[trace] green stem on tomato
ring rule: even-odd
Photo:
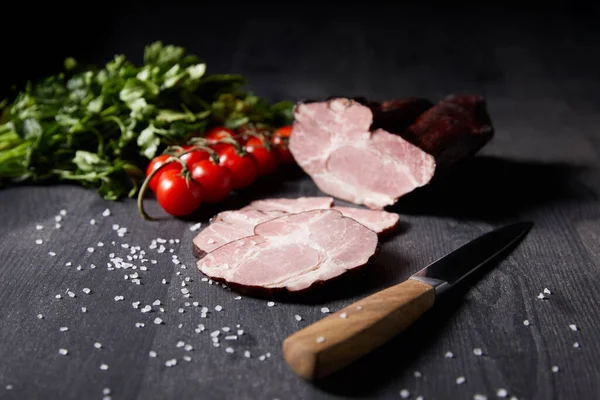
[[[139,191],[138,196],[137,203],[138,209],[143,218],[150,221],[157,220],[157,218],[152,217],[145,212],[143,205],[143,199],[150,181],[167,165],[173,162],[179,162],[182,166],[182,174],[189,174],[189,172],[186,163],[177,157],[169,157],[164,163],[150,173],[146,178],[142,184]]]

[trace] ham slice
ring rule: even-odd
[[[341,212],[345,216],[353,219],[375,232],[381,236],[391,231],[397,227],[399,222],[400,214],[383,211],[364,209],[352,207],[346,207],[336,206],[332,208]]]
[[[261,223],[288,213],[297,213],[317,209],[331,209],[334,200],[330,197],[302,197],[297,199],[277,198],[255,201],[240,210],[221,212],[211,220],[211,224],[199,233],[193,240],[193,252],[196,257],[201,258],[222,245],[253,234],[255,226]],[[336,206],[332,208],[339,211],[345,216],[353,219],[380,235],[388,233],[394,229],[399,223],[399,215],[395,213],[348,207]]]
[[[253,201],[247,206],[242,209],[250,209],[264,211],[281,211],[289,213],[296,213],[318,209],[327,209],[332,207],[333,203],[333,198],[329,197],[301,197],[297,198],[277,198]]]
[[[370,108],[352,100],[344,99],[335,99],[327,102],[300,104],[295,107],[295,121],[289,144],[290,150],[301,168],[309,174],[320,190],[335,197],[357,204],[363,204],[372,209],[382,209],[386,206],[394,204],[400,196],[428,183],[433,176],[435,169],[435,158],[399,136],[380,129],[370,133],[369,129],[373,121],[373,114]]]
[[[254,234],[254,227],[260,223],[267,221],[287,213],[275,210],[267,211],[263,211],[248,209],[249,210],[225,211],[220,213],[211,219],[211,224],[201,231],[193,240],[193,252],[195,256],[199,258],[203,257],[208,253],[221,246],[228,243],[244,237],[250,236]]]
[[[378,237],[373,231],[352,219],[345,217],[337,210],[326,209],[308,211],[296,214],[288,214],[257,225],[254,229],[254,235],[237,240],[220,247],[197,262],[198,269],[213,280],[224,282],[235,289],[254,292],[280,290],[298,292],[308,289],[320,282],[325,282],[364,265],[375,255],[378,245]]]

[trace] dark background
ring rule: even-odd
[[[383,243],[381,256],[364,279],[335,294],[324,303],[334,311],[369,293],[407,278],[422,266],[489,229],[511,221],[529,219],[537,224],[522,244],[464,296],[446,300],[413,328],[349,369],[316,386],[301,381],[288,370],[281,357],[280,343],[287,335],[321,317],[320,306],[279,303],[271,309],[257,299],[234,300],[235,294],[201,282],[191,256],[189,222],[167,219],[157,223],[141,221],[131,200],[108,204],[93,191],[71,186],[19,187],[0,190],[0,395],[1,399],[102,398],[102,388],[111,387],[113,399],[201,398],[205,399],[396,398],[403,387],[428,399],[471,399],[476,392],[493,398],[498,387],[521,399],[600,399],[598,287],[600,283],[600,55],[599,7],[581,2],[507,5],[499,2],[481,5],[454,2],[441,8],[419,2],[219,2],[206,3],[110,2],[35,5],[23,2],[2,6],[3,55],[0,59],[0,87],[6,88],[60,70],[65,56],[100,65],[119,52],[140,63],[144,45],[155,40],[181,45],[205,59],[211,72],[243,72],[257,93],[273,100],[362,95],[377,99],[417,95],[437,100],[451,93],[473,92],[485,95],[497,135],[478,156],[433,185],[404,198],[393,210],[402,214],[403,229]],[[145,245],[158,236],[182,239],[175,252],[189,268],[183,271],[171,265],[168,254],[154,256],[161,262],[144,275],[144,285],[136,287],[123,280],[121,271],[89,270],[90,262],[104,267],[109,247],[89,255],[84,249],[98,241]],[[319,195],[311,181],[297,173],[285,181],[264,181],[236,199],[237,206],[257,197]],[[232,356],[210,345],[208,331],[241,323],[247,334]],[[226,310],[203,321],[193,309],[177,313],[183,302],[178,284],[187,275],[195,301],[207,306],[223,305]],[[167,307],[164,326],[152,325],[156,312],[145,316],[131,308],[130,302],[136,299],[148,304],[159,298]],[[174,345],[181,339],[194,345],[193,362],[182,361],[183,351]],[[54,217],[62,207],[69,210],[62,230],[53,231]],[[113,222],[129,228],[130,234],[122,240],[110,229]],[[68,288],[77,291],[76,299],[53,299]],[[66,261],[85,265],[83,273],[64,267]],[[547,286],[553,293],[547,301],[535,298]],[[192,330],[197,323],[205,323],[208,332],[198,335]],[[107,221],[98,217],[107,206],[114,213]],[[178,366],[166,369],[165,360],[177,357]],[[254,353],[250,361],[240,356],[246,347]],[[255,358],[268,351],[273,356],[262,363]],[[67,358],[56,355],[60,346],[70,350]],[[105,345],[101,353],[92,348],[96,340]],[[85,286],[93,289],[91,298],[80,293]],[[159,352],[158,359],[148,359],[149,349]],[[97,369],[101,361],[110,365],[108,372]],[[466,376],[466,384],[455,385],[457,376]],[[305,318],[299,325],[292,317],[297,312]],[[121,304],[113,301],[115,294],[127,297]],[[484,356],[473,356],[475,346],[483,349]],[[205,224],[213,209],[198,217]],[[146,322],[146,329],[134,328],[134,322]],[[68,334],[58,332],[58,326],[70,326]],[[454,359],[443,358],[447,350],[456,354]],[[37,237],[44,237],[44,245],[33,245]],[[45,225],[44,232],[34,230],[37,223]],[[78,310],[83,304],[90,310],[85,315]],[[98,226],[89,225],[90,218],[98,218]],[[158,212],[156,205],[148,201],[151,212]],[[575,322],[579,332],[568,329]]]

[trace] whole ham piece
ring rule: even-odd
[[[374,232],[352,219],[344,216],[338,210],[324,209],[285,215],[257,225],[254,229],[254,235],[239,239],[222,246],[208,254],[197,263],[198,269],[213,280],[224,282],[233,288],[242,291],[255,293],[277,291],[299,292],[307,289],[320,282],[325,282],[364,265],[375,255],[378,247],[378,237]]]
[[[427,184],[433,177],[437,166],[443,168],[448,167],[460,159],[477,151],[493,137],[493,129],[482,97],[465,95],[450,97],[433,106],[424,99],[395,100],[379,104],[371,103],[365,105],[353,100],[342,98],[333,99],[326,102],[298,104],[294,110],[295,121],[289,144],[290,150],[298,163],[324,193],[357,204],[363,204],[372,209],[381,209],[396,202],[399,197]]]
[[[248,206],[236,211],[225,211],[218,214],[211,220],[211,224],[201,231],[193,240],[193,252],[196,257],[201,258],[217,248],[235,240],[252,235],[256,225],[289,213],[297,213],[317,209],[330,209],[333,204],[333,197],[301,197],[296,199],[276,198],[252,201]],[[399,224],[399,215],[395,213],[348,207],[333,206],[345,216],[353,219],[380,235],[385,234],[393,230]]]

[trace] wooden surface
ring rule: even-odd
[[[49,71],[58,63],[47,54],[61,50],[87,61],[103,62],[116,52],[124,52],[139,61],[144,43],[157,39],[184,45],[208,60],[209,70],[244,72],[258,93],[274,98],[317,98],[341,94],[381,98],[416,95],[437,99],[453,92],[477,92],[486,96],[497,134],[481,154],[445,179],[402,200],[394,209],[402,214],[402,230],[384,242],[378,259],[352,285],[334,290],[322,304],[283,304],[268,307],[266,301],[244,297],[235,301],[236,294],[202,281],[191,254],[192,222],[170,219],[147,223],[137,216],[134,201],[107,203],[90,190],[69,186],[0,189],[0,399],[102,399],[102,388],[110,387],[112,399],[285,399],[398,398],[402,388],[428,399],[471,399],[477,392],[494,398],[499,387],[520,399],[600,399],[600,317],[598,312],[600,275],[600,66],[596,9],[561,9],[510,12],[500,7],[436,10],[405,6],[391,9],[383,4],[336,8],[306,2],[286,9],[257,3],[242,9],[225,3],[218,12],[192,6],[98,7],[102,20],[87,24],[88,11],[81,10],[80,19],[71,23],[67,12],[32,16],[27,29],[36,40],[25,39],[23,18],[6,18],[4,28],[12,33],[2,75],[7,80],[20,71]],[[525,218],[536,224],[520,246],[464,294],[440,303],[408,330],[350,368],[316,386],[301,380],[285,365],[280,342],[295,331],[323,317],[321,306],[334,312],[375,291],[400,282],[430,262],[495,226]],[[319,194],[313,183],[301,175],[291,175],[287,181],[269,180],[225,206],[240,206],[252,198]],[[121,244],[140,245],[156,262],[140,273],[142,286],[124,279],[124,270],[107,271],[108,254],[127,255]],[[212,345],[210,332],[225,326],[235,329],[239,323],[245,334],[232,344],[233,354]],[[186,269],[172,263],[169,251],[159,254],[147,247],[156,237],[180,239],[179,245],[170,244]],[[130,303],[151,304],[159,298],[166,312],[140,313]],[[211,309],[207,319],[185,301],[196,302]],[[181,283],[188,276],[191,299],[182,298]],[[56,231],[54,218],[62,208],[69,212]],[[120,239],[111,224],[128,227],[128,233]],[[553,293],[544,301],[536,297],[546,287]],[[179,340],[194,346],[190,353],[177,346]],[[197,219],[205,222],[214,210],[206,209]],[[193,331],[200,322],[207,327],[203,333]],[[164,364],[173,357],[179,361],[173,368]],[[109,218],[100,216],[107,207],[113,212]],[[152,322],[158,315],[165,321],[159,326]],[[58,355],[60,347],[68,350],[68,356]],[[249,360],[242,355],[247,348],[253,356]],[[474,355],[473,348],[482,348],[482,356]],[[460,375],[467,381],[457,386]]]
[[[406,329],[434,305],[435,297],[435,288],[418,280],[409,279],[404,282],[376,293],[350,305],[293,334],[284,340],[282,349],[284,358],[292,370],[304,379],[311,380],[321,379],[339,370],[373,350]]]

